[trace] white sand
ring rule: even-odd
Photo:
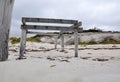
[[[47,50],[54,48],[54,45],[45,43],[27,43],[27,51],[25,55],[27,56],[27,59],[23,60],[16,60],[14,59],[18,57],[18,45],[12,46],[10,46],[10,55],[8,61],[4,62],[0,62],[0,82],[120,82],[120,45],[91,45],[84,47],[79,46],[79,48],[80,48],[84,49],[85,50],[79,50],[79,56],[78,58],[74,58],[74,50],[70,48],[74,48],[74,46],[66,46],[65,52],[60,52],[59,53],[60,49],[56,50]],[[102,59],[108,59],[108,61],[95,61],[97,58]],[[102,48],[97,50],[94,50],[98,48]],[[61,47],[59,46],[58,46],[59,48]],[[86,49],[83,48],[88,48]]]

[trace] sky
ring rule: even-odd
[[[89,29],[95,27],[96,27],[105,31],[120,31],[120,0],[15,0],[13,11],[12,22],[10,34],[10,36],[15,36],[20,37],[21,31],[20,27],[21,23],[21,18],[24,17],[29,17],[46,18],[51,18],[66,19],[70,19],[82,21],[82,25],[83,29]]]

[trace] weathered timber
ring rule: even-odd
[[[59,35],[55,37],[55,49],[57,49],[57,42],[59,38],[64,34],[61,33],[64,31],[62,31],[58,34]],[[62,41],[62,39],[60,40]],[[60,43],[62,44],[62,42]],[[62,45],[60,46],[62,47]],[[63,36],[63,37],[64,37],[65,36]]]
[[[54,19],[38,18],[29,18],[23,17],[22,19],[22,23],[21,27],[22,31],[26,31],[27,32],[22,32],[21,42],[20,57],[18,58],[23,59],[24,55],[25,47],[26,38],[26,34],[33,34],[46,35],[55,36],[55,49],[57,49],[57,39],[61,37],[61,49],[62,47],[61,51],[64,51],[64,38],[65,32],[74,32],[75,42],[75,57],[78,57],[78,31],[80,32],[84,29],[78,27],[82,25],[82,22],[78,22],[77,20],[70,20],[58,19]],[[53,23],[51,24],[55,23],[68,24],[73,24],[70,26],[62,26],[64,25],[60,26],[52,26],[48,25],[44,26],[40,25],[33,25],[34,22],[39,23]],[[52,30],[56,30],[61,32],[58,34],[50,34],[38,32],[28,31],[31,30],[47,30],[45,31]],[[30,23],[32,24],[29,24]]]
[[[57,49],[57,44],[58,36],[56,36],[55,39],[55,49]]]
[[[11,24],[12,9],[13,9],[14,0],[0,0],[0,61],[4,61],[8,59],[8,47],[9,33],[10,28]]]
[[[41,32],[39,32],[27,31],[27,34],[34,34],[41,35],[54,36],[58,36],[58,34],[52,34]]]
[[[62,47],[61,51],[64,51],[64,35],[62,31],[61,34],[62,32],[61,39],[61,49]]]
[[[57,38],[59,39],[62,35],[62,32],[60,32]]]
[[[21,25],[21,29],[25,29],[38,30],[53,30],[66,31],[67,32],[68,31],[73,32],[75,30],[73,29],[77,29],[79,32],[83,30],[82,28],[78,28],[74,28],[74,26],[69,27],[65,26],[48,26],[34,25]]]
[[[74,31],[75,28],[73,27],[69,27],[65,26],[67,27],[63,26],[49,26],[35,25],[23,25],[22,24],[21,29],[28,29],[41,30],[56,30],[69,31]],[[78,28],[78,30],[81,30],[81,28]]]
[[[22,59],[26,56],[24,56],[26,44],[26,42],[27,30],[26,29],[22,29],[21,35],[22,33],[21,37],[20,46],[20,52],[19,59]]]
[[[74,39],[75,49],[75,57],[78,57],[78,30],[74,30],[74,37],[75,41]]]
[[[22,21],[24,25],[26,22],[34,22],[47,23],[56,23],[69,24],[75,24],[79,22],[76,20],[71,20],[59,19],[55,19],[41,18],[30,18],[24,17],[23,16]]]

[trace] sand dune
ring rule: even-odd
[[[86,42],[84,43],[94,42],[99,43],[103,41],[107,38],[112,39],[116,41],[119,41],[120,43],[120,33],[94,33],[90,32],[88,33],[79,33],[79,42]],[[68,35],[66,35],[65,38],[65,44],[70,45],[68,44],[73,44],[74,42],[74,36],[70,34]],[[54,37],[44,36],[46,37],[41,37],[41,41],[44,43],[54,43]],[[58,39],[58,43],[60,43],[60,41],[62,40]]]

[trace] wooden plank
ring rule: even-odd
[[[75,24],[79,22],[76,20],[72,20],[58,19],[52,19],[48,18],[50,19],[46,18],[31,18],[23,17],[22,19],[22,23],[25,24],[27,22],[35,22],[48,23],[56,23],[69,24]]]
[[[74,32],[74,37],[75,41],[74,39],[75,49],[75,57],[78,57],[78,31],[76,29]]]
[[[74,26],[69,27],[61,26],[47,26],[33,25],[23,25],[22,24],[21,29],[29,29],[33,30],[31,29],[36,30],[60,30],[67,31],[71,31],[71,32],[75,30],[73,29],[78,29],[76,30],[81,31],[84,29],[80,28],[74,28]]]
[[[26,44],[26,42],[27,30],[26,29],[22,29],[21,36],[20,48],[19,57],[18,59],[22,59],[26,56],[24,56]]]
[[[22,24],[21,29],[28,29],[41,30],[59,30],[70,31],[74,31],[74,30],[73,26],[72,28],[63,26],[48,26],[36,25],[23,25]]]
[[[7,60],[8,56],[8,47],[9,33],[10,28],[11,24],[12,9],[13,9],[14,0],[0,0],[0,61],[4,61]]]
[[[38,32],[28,31],[27,34],[34,34],[43,35],[54,36],[58,36],[58,34],[50,34],[42,32]]]

